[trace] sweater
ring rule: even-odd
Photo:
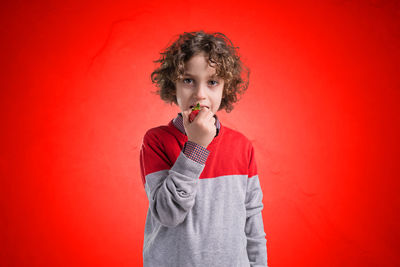
[[[143,267],[164,266],[182,267],[197,266],[219,266],[224,267],[267,266],[267,257],[266,240],[261,212],[263,208],[262,200],[263,196],[258,176],[253,145],[243,134],[224,126],[218,122],[219,130],[217,135],[206,149],[193,143],[189,147],[187,137],[179,124],[179,116],[166,125],[153,128],[147,131],[143,139],[140,156],[141,174],[149,204],[145,226],[143,249]]]

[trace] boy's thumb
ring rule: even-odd
[[[189,119],[189,115],[191,111],[192,110],[185,110],[187,111],[182,111],[182,114],[184,123],[187,123]]]

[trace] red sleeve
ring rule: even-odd
[[[171,162],[164,150],[162,144],[154,134],[150,131],[148,131],[143,138],[143,142],[141,148],[140,155],[140,159],[141,175],[143,184],[145,184],[145,178],[148,174],[159,171],[167,169],[169,170],[172,166]]]

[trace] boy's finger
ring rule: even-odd
[[[204,113],[203,117],[204,115],[204,119],[208,120],[212,120],[212,119],[214,115],[214,113],[212,113],[212,111],[208,108],[204,108],[203,115]]]
[[[200,116],[205,118],[212,112],[208,109],[210,108],[205,107],[202,107],[197,116]]]

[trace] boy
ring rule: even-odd
[[[266,241],[261,212],[263,207],[262,196],[252,144],[248,139],[238,132],[223,126],[215,115],[217,111],[223,109],[230,112],[238,98],[248,87],[248,82],[243,79],[242,64],[235,48],[229,39],[221,33],[209,34],[201,31],[185,33],[161,54],[160,65],[151,75],[152,80],[159,88],[157,92],[164,101],[177,104],[181,112],[167,125],[150,129],[144,136],[140,157],[142,178],[149,203],[144,235],[143,258],[144,266],[184,266],[213,266],[222,267],[267,266],[267,256]],[[195,119],[189,118],[192,110],[198,103],[201,108]]]

